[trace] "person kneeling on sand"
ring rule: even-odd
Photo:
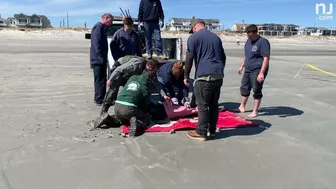
[[[109,87],[108,91],[103,102],[102,112],[101,114],[104,112],[108,112],[109,108],[115,104],[119,90],[120,86],[124,86],[129,78],[134,75],[140,75],[144,70],[146,66],[147,61],[145,58],[137,56],[132,55],[128,55],[118,59],[115,63],[114,67],[112,69],[112,73],[110,77],[107,82],[107,86]]]
[[[122,124],[130,125],[129,136],[135,136],[138,134],[137,131],[142,128],[144,129],[148,127],[149,123],[149,117],[148,113],[149,111],[150,97],[151,95],[149,91],[150,87],[154,82],[156,78],[156,73],[158,69],[158,61],[153,59],[146,64],[146,70],[140,75],[135,75],[130,78],[123,89],[118,97],[114,108],[115,112],[115,116],[120,120]]]
[[[158,67],[159,62],[155,59],[151,59],[146,63],[146,68],[141,75],[134,75],[129,78],[126,84],[121,92],[118,96],[114,108],[115,116],[110,116],[106,113],[103,113],[99,120],[94,122],[94,129],[105,124],[109,121],[114,124],[113,126],[130,125],[129,136],[137,136],[139,129],[146,129],[149,125],[149,111],[150,97],[151,95],[149,91],[151,85],[153,85],[156,80],[156,74]]]
[[[189,88],[184,84],[184,74],[183,63],[179,61],[175,63],[168,63],[160,67],[157,74],[157,78],[158,80],[160,93],[161,101],[170,101],[175,105],[183,105],[187,107],[190,107],[190,101],[188,97],[189,92]],[[173,87],[177,87],[178,91],[177,98]],[[167,93],[167,92],[169,92],[169,97]]]

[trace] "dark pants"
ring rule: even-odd
[[[145,36],[146,46],[146,50],[148,55],[152,55],[153,51],[152,44],[152,35],[154,38],[155,45],[156,47],[156,52],[158,56],[163,55],[162,42],[161,37],[161,33],[160,28],[158,23],[152,23],[144,22]]]
[[[252,88],[253,90],[253,98],[256,99],[261,99],[263,96],[262,92],[263,84],[265,82],[261,82],[257,81],[257,78],[259,74],[260,70],[255,70],[257,71],[249,72],[244,72],[241,83],[240,92],[242,96],[246,97],[250,96],[250,92]],[[264,79],[265,79],[267,75],[267,71],[264,75]]]
[[[127,83],[127,79],[126,79],[122,77],[113,81],[112,85],[108,90],[106,94],[106,95],[103,107],[103,111],[106,112],[107,112],[110,107],[114,105],[115,101],[116,101],[119,90],[120,87],[125,85]]]
[[[116,103],[114,107],[115,115],[121,122],[122,124],[126,125],[130,125],[130,120],[132,117],[136,117],[137,121],[140,125],[142,127],[146,127],[148,126],[148,122],[145,114],[144,111],[136,107],[128,106]]]
[[[94,97],[94,101],[97,103],[103,103],[104,98],[106,93],[106,89],[107,73],[107,64],[94,64],[93,66],[94,84],[94,90],[95,92]]]
[[[208,128],[210,133],[215,133],[218,119],[218,103],[220,95],[221,87],[223,83],[223,82],[222,78],[221,80],[211,81],[196,81],[194,88],[194,92],[196,99],[196,103],[198,107],[198,122],[196,130],[197,133],[202,136],[206,136],[207,134]]]
[[[194,90],[193,90],[190,104],[191,108],[196,108],[197,107],[196,103],[196,99],[195,95]]]

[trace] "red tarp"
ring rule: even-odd
[[[195,129],[197,125],[197,117],[193,117],[195,118],[183,118],[179,119],[176,121],[170,121],[170,123],[164,124],[157,124],[152,126],[146,130],[144,131],[147,132],[167,132],[181,130]],[[245,119],[232,112],[224,110],[225,111],[219,112],[218,124],[217,122],[217,128],[232,128],[251,127],[255,127],[259,126],[259,125]],[[124,125],[121,129],[121,133],[123,134],[127,134],[128,133],[129,127]]]

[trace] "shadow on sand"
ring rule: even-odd
[[[212,140],[227,138],[233,136],[244,136],[255,135],[259,134],[263,132],[272,126],[272,124],[258,119],[250,119],[251,122],[259,125],[258,127],[238,128],[222,130],[218,133],[216,133],[216,135]],[[301,115],[304,113],[303,111],[292,107],[284,106],[275,106],[271,107],[268,107],[260,108],[259,112],[259,116],[278,116],[282,118]],[[224,103],[220,103],[219,106],[223,106],[226,109],[233,112],[237,112],[237,110],[240,104],[239,103],[231,102],[226,102]],[[247,112],[251,112],[251,110],[249,111],[245,111]]]
[[[238,128],[226,129],[222,129],[220,132],[216,133],[215,137],[211,138],[210,139],[210,140],[214,140],[226,138],[234,136],[244,136],[257,135],[263,132],[272,126],[271,124],[262,120],[254,119],[249,121],[253,122],[252,123],[260,125],[257,127],[252,127]]]

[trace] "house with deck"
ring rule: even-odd
[[[18,14],[14,14],[14,16],[7,19],[7,22],[10,27],[25,27],[42,28],[46,28],[51,27],[51,24],[49,19],[44,15],[40,15],[34,14],[30,16],[29,16],[25,14],[22,13]]]
[[[7,20],[3,18],[0,17],[0,27],[7,27]]]
[[[317,27],[306,27],[299,30],[299,35],[303,35],[318,36],[335,36],[336,34],[336,28]]]
[[[246,27],[250,24],[246,24],[236,23],[232,25],[231,31],[239,33],[244,33],[246,29]]]
[[[189,32],[191,29],[191,20],[194,18],[170,18],[168,23],[166,26],[167,30],[172,31],[182,31]],[[221,25],[219,19],[202,19],[205,23],[206,28],[211,31],[219,31],[221,27]]]
[[[299,26],[292,24],[282,24],[270,23],[266,23],[264,24],[257,24],[259,34],[261,35],[272,36],[288,36],[297,35]]]

